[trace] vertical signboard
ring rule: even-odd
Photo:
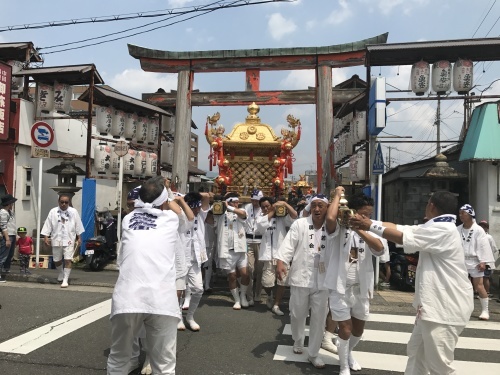
[[[10,111],[11,93],[12,67],[9,65],[0,62],[0,140],[7,140],[9,136],[10,116]]]

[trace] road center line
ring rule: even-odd
[[[94,322],[110,314],[111,310],[111,299],[105,301],[87,308],[58,320],[45,325],[8,340],[0,344],[0,352],[20,354],[27,354],[76,330]]]

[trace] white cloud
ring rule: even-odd
[[[306,22],[306,26],[307,30],[311,30],[316,27],[318,22],[317,21],[316,19],[312,19],[314,20],[310,20]]]
[[[399,12],[406,15],[410,15],[414,9],[425,6],[429,4],[429,0],[379,0],[377,5],[381,13],[385,15],[388,15],[394,12],[398,9]],[[371,6],[373,2],[372,0],[364,0],[365,2],[369,2]]]
[[[274,13],[269,17],[268,26],[268,30],[274,40],[280,40],[286,35],[293,33],[297,28],[296,24],[290,19],[286,19],[279,13]]]
[[[328,16],[327,21],[327,23],[331,24],[338,25],[349,19],[353,14],[353,13],[348,4],[346,0],[339,0],[338,4],[339,2],[340,9],[336,9],[332,11],[332,13]]]
[[[168,0],[169,7],[170,6],[176,8],[183,7],[187,5],[189,3],[193,2],[193,0]]]
[[[306,89],[310,86],[315,86],[315,70],[295,70],[289,72],[287,76],[280,82],[279,87],[285,89]]]
[[[159,88],[163,88],[167,92],[177,89],[177,74],[162,74],[150,72],[146,72],[142,70],[134,69],[127,69],[116,75],[107,81],[108,84],[115,89],[126,95],[141,99],[142,93],[151,93],[156,92]]]

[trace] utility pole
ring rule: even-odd
[[[437,138],[436,151],[436,155],[440,154],[441,152],[440,132],[440,96],[438,93],[437,97],[438,95],[437,107],[435,124],[437,128]]]
[[[388,155],[386,159],[387,159],[387,169],[390,170],[391,168],[391,151],[392,147],[388,146],[387,149],[388,147]]]

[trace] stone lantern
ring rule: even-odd
[[[75,165],[75,163],[70,159],[69,159],[63,161],[58,165],[45,171],[47,173],[54,174],[58,175],[58,186],[52,187],[50,188],[55,191],[60,195],[64,193],[68,195],[72,198],[81,188],[76,186],[77,178],[78,175],[85,175],[85,171]]]

